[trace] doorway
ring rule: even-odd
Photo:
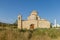
[[[30,27],[30,29],[34,29],[34,24],[31,24]]]

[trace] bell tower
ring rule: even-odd
[[[22,29],[22,19],[21,15],[18,15],[18,28],[21,29]]]

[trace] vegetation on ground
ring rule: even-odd
[[[21,30],[17,28],[7,27],[6,28],[4,27],[5,28],[1,27],[0,30],[0,40],[47,40],[58,39],[56,38],[60,37],[60,29],[51,28],[49,29],[44,28],[46,29],[40,29],[40,28],[33,30]]]
[[[60,28],[52,28],[46,29],[48,28],[41,29],[43,28],[38,28],[33,30],[29,30],[25,29],[23,30],[18,29],[16,24],[4,24],[0,23],[0,40],[60,40]]]

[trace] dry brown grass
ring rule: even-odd
[[[60,40],[60,29],[37,29],[33,31],[23,30],[22,31],[16,28],[12,28],[6,27],[8,28],[0,28],[0,40]]]

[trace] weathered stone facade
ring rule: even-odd
[[[28,19],[23,21],[21,15],[18,16],[18,28],[21,29],[29,29],[34,28],[32,29],[41,28],[50,28],[50,22],[44,19],[42,19],[38,16],[36,11],[32,11],[31,15],[27,18]]]

